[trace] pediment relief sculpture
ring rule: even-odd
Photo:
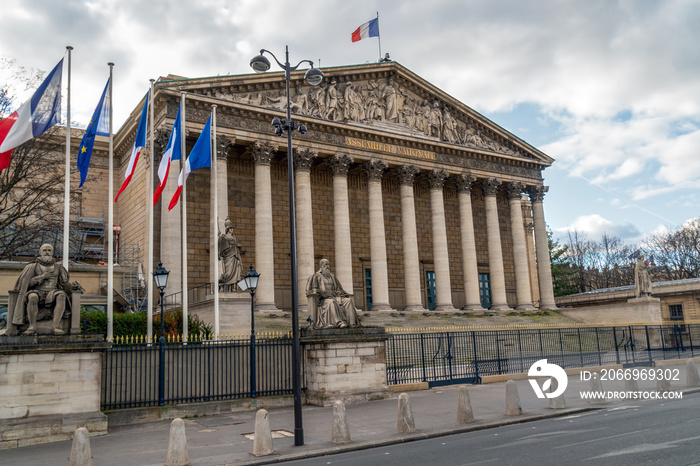
[[[358,82],[348,81],[340,83],[333,77],[315,87],[303,85],[299,82],[291,89],[290,104],[292,113],[334,121],[354,122],[358,124],[379,126],[384,129],[437,140],[476,149],[516,156],[533,158],[522,151],[518,152],[489,136],[479,126],[455,109],[436,99],[423,99],[408,89],[397,85],[391,76],[385,79]],[[216,92],[216,97],[235,102],[286,111],[285,89],[240,93]]]

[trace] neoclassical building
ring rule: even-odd
[[[548,188],[543,183],[543,172],[554,160],[395,62],[324,68],[325,80],[315,88],[304,82],[303,71],[291,74],[291,108],[293,119],[308,126],[307,134],[294,133],[293,146],[299,283],[291,283],[286,137],[277,137],[270,121],[286,113],[285,83],[283,72],[189,79],[169,76],[154,83],[155,166],[159,164],[184,92],[188,153],[216,105],[216,150],[218,205],[214,206],[212,169],[194,170],[187,181],[188,288],[214,282],[213,241],[228,216],[241,245],[244,270],[252,263],[261,275],[256,295],[256,309],[264,312],[291,308],[291,286],[297,286],[302,298],[307,278],[316,270],[320,259],[326,257],[346,290],[354,295],[357,307],[365,310],[448,311],[457,309],[506,311],[510,309],[554,308],[543,200]],[[166,210],[180,170],[176,163],[154,217],[155,234],[154,257],[172,271],[167,292],[182,290],[181,217],[179,209]],[[121,196],[114,213],[121,228],[120,241],[147,244],[148,160],[144,155],[128,188]],[[115,178],[122,180],[133,144],[142,101],[115,136]]]

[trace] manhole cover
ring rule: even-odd
[[[284,430],[272,430],[271,433],[273,439],[287,438],[291,438],[294,437],[294,433]],[[242,435],[250,440],[254,440],[255,434],[253,433],[245,433],[247,434],[242,434]]]

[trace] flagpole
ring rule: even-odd
[[[213,205],[212,210],[213,215],[214,237],[213,241],[214,267],[214,338],[218,340],[220,331],[220,318],[219,295],[219,264],[218,235],[220,234],[218,224],[218,160],[216,151],[217,147],[216,143],[217,139],[216,132],[216,112],[217,104],[212,104],[212,139],[211,143],[213,147],[212,154],[212,175],[214,179],[213,185],[214,189]]]
[[[149,278],[154,269],[154,253],[153,249],[154,237],[154,227],[153,223],[154,209],[152,200],[154,175],[154,111],[153,107],[154,99],[154,79],[150,79],[149,107],[150,111],[149,118],[149,129],[150,133],[149,142],[149,168],[146,200],[148,212],[148,259],[146,279],[147,283],[147,339],[150,344],[153,340],[153,281]]]
[[[107,293],[107,317],[108,321],[107,334],[107,341],[113,342],[113,290],[114,280],[113,273],[114,257],[113,218],[114,213],[113,208],[113,143],[113,81],[112,79],[114,63],[110,62],[108,64],[110,69],[109,88],[109,152],[108,161],[109,165],[108,176],[108,266]]]
[[[186,186],[185,178],[186,146],[186,139],[185,130],[186,126],[185,97],[185,93],[181,92],[181,101],[182,110],[180,126],[181,124],[181,156],[180,160],[181,172],[183,176],[183,181],[181,194],[182,230],[182,298],[183,337],[183,342],[188,342],[188,283],[187,268],[188,264],[187,257],[187,231]]]
[[[68,272],[69,266],[69,232],[70,210],[70,155],[71,133],[71,115],[70,111],[71,83],[71,56],[72,46],[67,46],[68,61],[67,86],[66,142],[65,167],[64,202],[63,248],[63,266]]]
[[[379,51],[379,61],[381,61],[383,57],[382,58],[381,47],[380,31],[379,24],[379,14],[377,10],[377,32]]]

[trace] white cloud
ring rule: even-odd
[[[620,237],[627,240],[638,238],[640,234],[639,230],[631,223],[617,224],[597,214],[578,216],[570,225],[556,230],[560,235],[565,235],[566,233],[576,231],[580,233],[584,233],[589,239],[597,241],[606,233],[611,236]]]

